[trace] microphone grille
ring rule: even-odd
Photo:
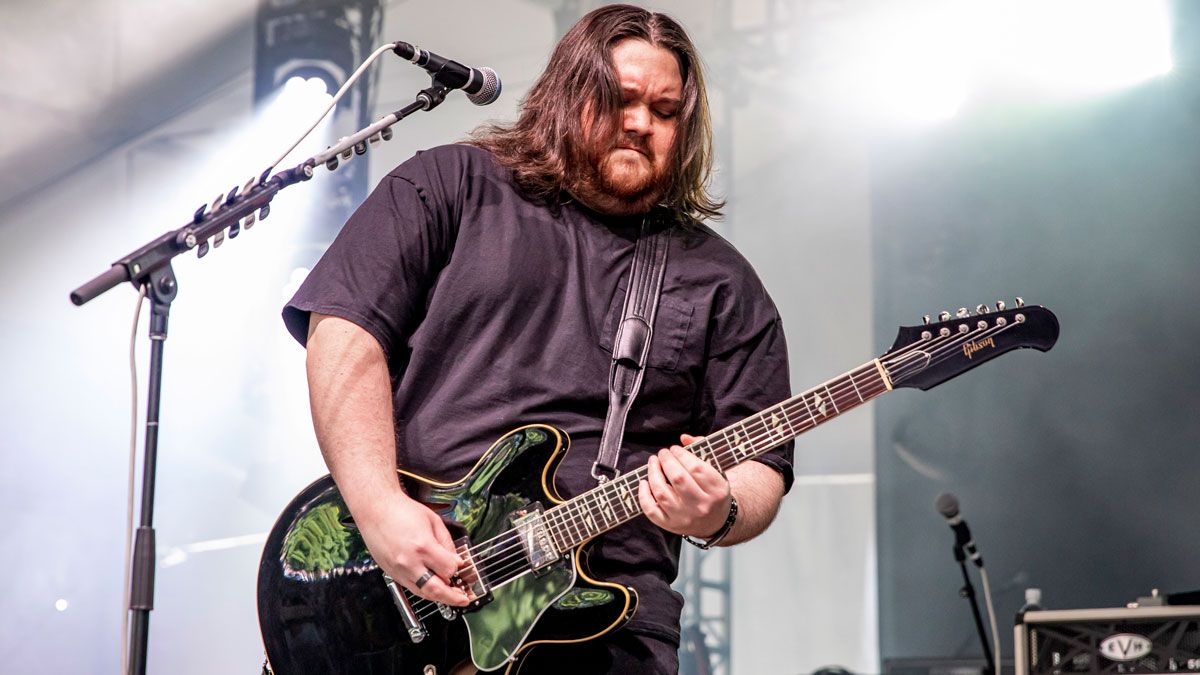
[[[479,69],[483,76],[483,83],[481,88],[477,93],[467,95],[468,100],[477,105],[487,105],[492,103],[498,99],[500,95],[502,86],[499,77],[493,69],[486,67]]]
[[[942,493],[935,499],[935,506],[939,513],[946,518],[953,518],[959,514],[959,504],[957,499],[952,493]]]

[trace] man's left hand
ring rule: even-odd
[[[647,479],[640,481],[638,498],[643,511],[652,523],[675,534],[704,538],[711,536],[722,528],[730,508],[731,494],[728,481],[717,469],[678,444],[661,450],[649,458]],[[701,438],[684,434],[680,437],[684,446],[689,445]]]

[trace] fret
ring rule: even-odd
[[[800,395],[800,400],[805,406],[807,412],[812,422],[814,427],[819,425],[821,423],[816,418],[811,403],[808,398],[808,393]]]
[[[575,534],[571,534],[570,520],[569,515],[571,509],[570,504],[562,504],[562,506],[555,507],[548,512],[554,514],[553,524],[560,540],[558,550],[562,551],[571,548],[575,543]]]
[[[856,383],[853,371],[849,373],[849,380],[853,387],[855,392],[859,399],[860,403],[865,403],[866,399],[862,395]]]
[[[594,499],[596,491],[592,490],[582,494],[583,500],[582,504],[584,511],[583,515],[584,523],[587,527],[587,536],[593,536],[599,532],[601,528],[597,526],[594,516],[599,510],[593,508],[589,502],[589,498]]]
[[[612,507],[608,506],[608,497],[605,493],[605,489],[601,487],[592,491],[592,500],[595,504],[594,513],[596,521],[600,523],[599,532],[604,531],[616,524],[616,519],[611,518],[612,512]]]
[[[801,432],[797,432],[792,422],[790,414],[787,411],[785,405],[781,404],[779,406],[779,413],[784,421],[788,426],[790,437],[796,437]]]
[[[614,525],[621,523],[625,519],[621,508],[622,506],[617,491],[617,481],[612,481],[603,487],[604,498],[608,516],[610,517]]]
[[[599,490],[597,494],[597,501],[599,502],[600,514],[604,522],[604,530],[616,525],[619,521],[614,512],[608,495],[607,486]]]
[[[577,503],[570,503],[568,509],[568,513],[565,519],[572,532],[575,543],[582,542],[586,537],[582,537],[582,528],[577,514],[578,508]]]
[[[626,481],[623,479],[618,483],[619,499],[625,510],[626,514],[623,519],[629,519],[637,515],[640,511],[638,503]]]
[[[789,436],[787,432],[782,428],[785,421],[785,417],[781,417],[779,411],[773,411],[769,419],[770,425],[765,425],[768,429],[768,433],[773,437],[776,442],[781,442],[786,441]]]
[[[546,513],[546,521],[549,525],[560,551],[567,550],[573,543],[572,536],[568,529],[565,516],[565,512],[569,510],[568,505],[564,504],[553,508]]]
[[[724,434],[719,435],[710,435],[706,440],[707,452],[710,462],[719,470],[723,472],[732,465],[724,458],[722,445],[724,442]]]
[[[738,461],[742,462],[754,456],[754,448],[750,443],[750,434],[746,429],[745,422],[737,424],[743,429],[738,438]]]
[[[727,437],[731,435],[732,439],[729,442],[729,446],[735,465],[741,462],[745,459],[742,454],[745,443],[743,439],[743,432],[741,429],[742,425],[739,423],[733,427],[730,428],[730,432]]]
[[[840,414],[835,398],[831,392],[827,384],[824,388],[827,396],[829,397],[829,401],[832,405],[834,410],[834,415]]]

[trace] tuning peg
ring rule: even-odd
[[[1002,300],[998,300],[995,304],[998,311],[1003,311],[1006,307],[1006,303]]]
[[[361,141],[353,146],[354,153],[361,156],[367,152],[367,143],[365,142]]]
[[[197,248],[197,258],[202,258],[209,252],[210,248],[209,244],[207,240],[201,242]]]
[[[270,215],[270,204],[268,203],[259,209],[258,214],[258,220],[263,220]]]
[[[1025,302],[1022,297],[1016,297],[1015,299],[1016,307],[1020,308],[1025,306]]]
[[[924,315],[923,316],[923,325],[928,325],[931,323],[931,319],[930,315],[926,314]]]
[[[970,312],[964,307],[958,309],[956,314],[957,318],[965,318],[969,316]]]
[[[228,227],[228,237],[232,239],[237,237],[241,230],[241,221],[234,221],[234,223]]]
[[[326,161],[325,164],[327,170],[332,171],[336,170],[339,165],[339,161],[336,155]]]
[[[990,310],[986,304],[979,304],[976,308],[976,313],[979,315],[987,314]]]
[[[393,136],[393,132],[391,127],[387,127],[382,130],[380,134],[383,141],[387,141],[391,140]]]
[[[220,229],[213,237],[212,244],[214,248],[220,247],[224,242],[225,238],[225,231]]]
[[[252,228],[256,220],[255,212],[252,212],[242,220],[242,229],[248,230]]]
[[[939,321],[945,321],[950,319],[951,315],[949,311],[941,311],[938,316]]]

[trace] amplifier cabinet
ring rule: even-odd
[[[1027,611],[1017,617],[1015,629],[1015,675],[1129,673],[1143,674],[1200,673],[1200,606],[1157,606],[1132,608]]]

